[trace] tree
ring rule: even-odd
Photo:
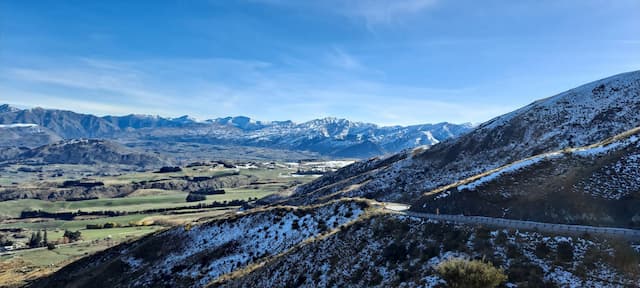
[[[71,232],[73,231],[65,230],[63,237],[69,239],[69,242],[74,242],[79,240],[81,236],[81,232],[79,231]]]
[[[44,245],[47,245],[48,243],[47,231],[45,227],[44,232],[43,241]]]
[[[30,248],[34,248],[38,246],[39,244],[38,237],[36,233],[34,232],[32,232],[30,239],[28,243],[28,245]]]
[[[493,265],[477,260],[469,260],[458,258],[453,258],[441,262],[436,268],[437,273],[446,281],[448,287],[457,288],[478,288],[495,287],[507,280],[507,277],[502,269],[495,268]]]
[[[38,232],[36,236],[36,247],[42,246],[41,245],[43,239],[42,235],[42,231],[40,230],[38,230]]]

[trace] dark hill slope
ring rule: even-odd
[[[428,193],[413,205],[412,210],[435,213],[437,208],[442,214],[454,214],[477,215],[531,220],[544,222],[629,227],[640,228],[640,127],[595,145],[534,156],[470,178],[446,187]]]

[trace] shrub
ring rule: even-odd
[[[292,220],[291,228],[294,230],[299,230],[300,228],[300,226],[298,220],[294,220],[293,222]]]
[[[459,258],[453,258],[442,262],[435,268],[440,277],[446,281],[448,287],[457,288],[478,288],[495,287],[506,281],[507,277],[502,269],[495,268],[493,265],[477,260],[467,260]]]
[[[388,246],[383,249],[383,257],[393,263],[395,263],[399,262],[407,257],[407,250],[403,245],[395,243],[392,243],[388,245]]]
[[[104,228],[106,229],[119,227],[119,224],[114,222],[108,222],[104,224],[103,227]]]
[[[506,233],[502,230],[500,230],[497,234],[495,240],[494,239],[495,244],[502,245],[506,244],[508,241],[508,237]]]
[[[638,252],[627,243],[623,241],[615,241],[612,245],[614,250],[613,259],[613,266],[620,270],[630,273],[638,273],[638,265],[640,262],[640,256]]]
[[[47,249],[49,250],[53,250],[57,248],[55,244],[53,243],[47,243]]]
[[[567,241],[559,241],[557,247],[557,260],[561,262],[571,262],[573,259],[574,255],[573,251],[573,247],[571,243]]]
[[[548,256],[551,251],[551,250],[544,242],[540,242],[536,245],[535,250],[535,255],[539,258],[543,259]]]
[[[103,225],[101,224],[87,224],[86,227],[86,229],[102,229],[103,227]]]
[[[545,287],[544,278],[544,271],[539,267],[535,265],[530,263],[520,262],[515,262],[517,263],[512,263],[508,270],[508,275],[509,281],[518,285],[518,287]]]

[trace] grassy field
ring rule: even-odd
[[[110,198],[80,201],[57,201],[53,202],[49,201],[33,199],[24,199],[0,202],[0,216],[15,218],[20,216],[20,213],[25,210],[41,210],[49,212],[54,212],[75,211],[79,210],[86,211],[102,211],[106,210],[115,211],[138,211],[152,209],[192,206],[201,203],[209,203],[215,201],[246,200],[250,198],[261,198],[277,191],[278,190],[270,186],[263,189],[254,189],[238,188],[226,189],[227,193],[219,195],[208,195],[206,201],[194,202],[186,202],[185,200],[187,193],[179,191],[162,191],[161,193],[142,196],[127,197],[121,198]]]

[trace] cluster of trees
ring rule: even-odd
[[[114,222],[106,222],[108,223],[100,224],[88,224],[86,225],[86,229],[107,229],[120,227],[122,226],[118,223]]]
[[[91,181],[71,180],[63,181],[62,188],[75,187],[84,187],[89,188],[101,186],[104,186],[104,183],[99,181]]]
[[[28,243],[28,247],[33,248],[47,246],[48,242],[47,230],[45,228],[44,232],[44,236],[41,230],[38,230],[38,232],[33,232]]]
[[[47,230],[45,228],[44,232],[40,230],[32,233],[28,243],[29,248],[47,247],[50,250],[55,249],[56,247],[54,242],[49,242]],[[74,231],[65,230],[63,237],[63,243],[69,243],[74,242],[80,240],[81,236],[81,231]]]
[[[186,198],[186,202],[197,202],[206,200],[206,195],[193,193],[189,193]]]
[[[161,167],[159,171],[153,172],[156,173],[168,173],[181,172],[182,170],[181,168],[176,166],[177,167],[165,166],[163,167]]]
[[[71,232],[73,231],[65,230],[63,236],[66,240],[67,238],[69,242],[73,242],[77,241],[81,239],[81,232],[79,231]]]

